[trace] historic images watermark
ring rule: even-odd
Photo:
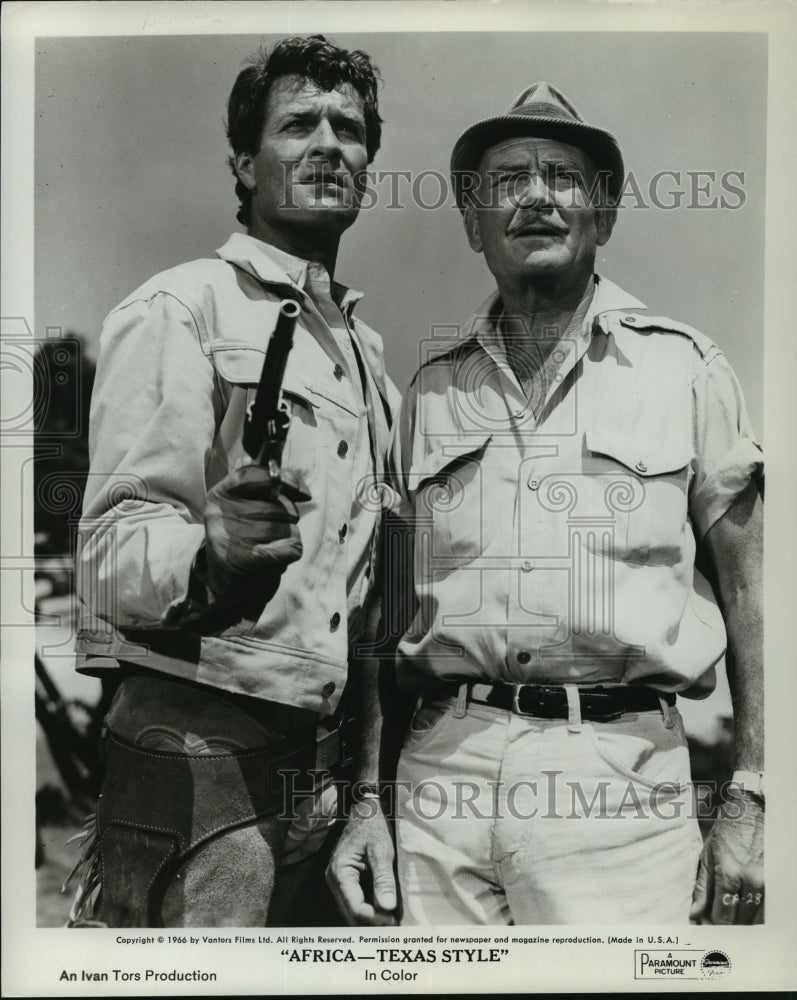
[[[338,807],[341,811],[349,793],[351,802],[357,803],[361,816],[368,812],[375,816],[381,807],[387,814],[400,819],[406,808],[428,820],[495,821],[508,817],[519,820],[623,821],[712,819],[718,797],[724,801],[724,814],[731,820],[745,816],[749,803],[734,781],[697,781],[684,784],[674,781],[659,781],[649,786],[629,779],[591,781],[565,780],[562,770],[542,770],[536,778],[511,783],[498,780],[481,783],[458,779],[444,782],[432,778],[414,782],[399,780],[381,783],[381,794],[377,797],[372,784],[331,779],[328,772],[310,770],[309,776],[339,786]],[[307,776],[297,769],[286,768],[280,771],[284,782],[281,818],[293,819],[298,816],[298,806],[308,795]]]
[[[605,203],[608,173],[602,169],[587,177],[577,171],[560,169],[549,171],[517,170],[510,174],[494,171],[458,171],[451,175],[432,168],[418,171],[406,170],[366,170],[357,173],[353,179],[361,210],[383,209],[387,211],[398,211],[413,207],[435,212],[446,207],[457,208],[456,193],[480,209],[496,207],[508,200],[519,204],[531,197],[539,185],[556,188],[558,201],[572,192],[572,208],[584,203],[595,204]],[[618,209],[656,209],[665,211],[689,209],[739,210],[747,202],[745,170],[681,169],[666,168],[645,177],[630,170],[626,174],[612,207]],[[286,210],[297,207],[292,198],[293,178],[289,175],[294,165],[284,162],[284,200],[280,208]],[[333,168],[319,168],[318,180],[335,187],[339,176]]]

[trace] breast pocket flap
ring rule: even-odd
[[[224,347],[211,350],[212,358],[217,371],[223,379],[232,384],[244,386],[256,386],[260,378],[265,356],[264,352],[255,348],[243,347]]]
[[[588,451],[594,454],[609,458],[636,474],[644,478],[671,474],[683,469],[692,461],[694,453],[690,445],[682,442],[664,442],[608,432],[609,431],[587,431],[585,440]]]
[[[433,480],[443,479],[460,465],[470,459],[479,457],[491,439],[492,435],[471,437],[442,445],[413,463],[410,469],[408,486],[409,492],[417,492],[425,484]]]

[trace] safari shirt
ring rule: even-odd
[[[595,293],[580,329],[567,331],[558,348],[564,357],[537,419],[511,369],[495,321],[503,309],[497,292],[483,305],[456,346],[444,349],[433,343],[401,407],[390,458],[392,483],[399,495],[396,511],[414,534],[414,584],[419,610],[398,647],[398,683],[417,690],[446,678],[535,683],[641,683],[699,698],[710,691],[727,641],[723,620],[710,587],[695,567],[696,547],[763,464],[737,379],[719,348],[697,330],[666,318],[644,316],[645,305],[605,279],[596,276]]]

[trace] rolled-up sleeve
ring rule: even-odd
[[[187,599],[192,565],[204,537],[203,513],[206,490],[205,471],[214,440],[214,370],[203,352],[193,311],[172,295],[159,292],[150,297],[130,300],[109,315],[103,330],[92,402],[90,438],[91,466],[85,493],[78,559],[78,589],[81,599],[93,614],[122,627],[152,628],[166,623]]]
[[[701,539],[725,513],[754,477],[761,477],[763,473],[763,454],[750,422],[739,381],[724,355],[716,352],[707,363],[702,362],[693,383],[695,472],[690,491],[690,515]]]

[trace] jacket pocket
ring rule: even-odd
[[[586,481],[597,494],[593,499],[605,522],[599,531],[582,535],[587,547],[599,549],[605,554],[634,564],[674,565],[683,560],[685,538],[688,531],[687,494],[693,454],[691,443],[657,441],[603,431],[588,431],[585,438],[584,472]]]
[[[298,376],[295,368],[287,366],[282,386],[280,403],[290,420],[282,455],[282,466],[285,482],[289,481],[302,491],[312,495],[312,486],[318,470],[319,449],[318,406],[313,397],[312,389]],[[247,413],[255,397],[265,358],[264,351],[250,347],[225,345],[213,347],[211,353],[216,370],[221,381],[221,390],[226,408],[223,419],[222,434],[227,453],[249,462],[239,443]]]
[[[410,487],[415,493],[416,532],[421,533],[426,529],[432,571],[450,570],[481,555],[492,537],[492,526],[482,459],[491,435],[448,444],[430,453],[410,469]]]

